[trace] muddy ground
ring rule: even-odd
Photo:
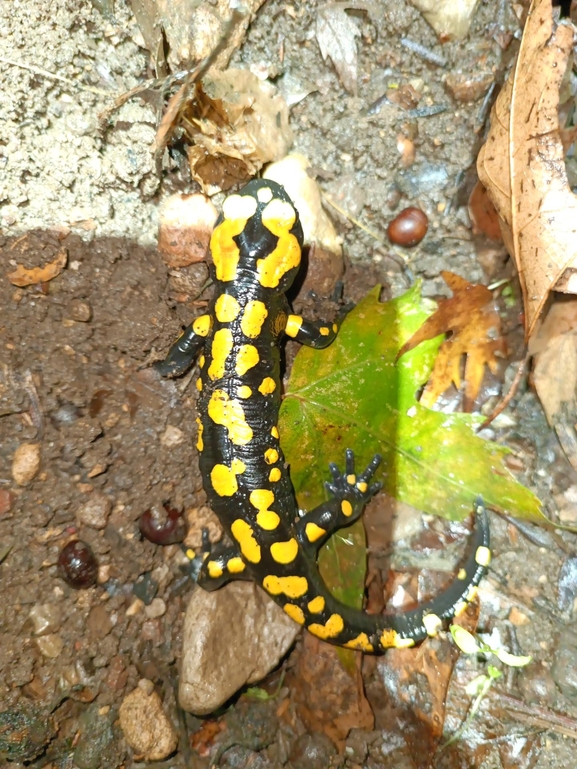
[[[188,302],[154,246],[159,202],[168,191],[195,189],[178,171],[162,182],[155,175],[151,147],[156,119],[153,109],[137,101],[125,107],[105,134],[96,131],[97,113],[109,100],[0,61],[5,118],[0,145],[2,177],[0,304],[0,698],[3,710],[28,713],[28,733],[6,757],[38,766],[118,767],[139,765],[117,726],[118,706],[143,678],[153,681],[180,736],[179,751],[162,766],[208,766],[207,751],[192,749],[189,742],[207,723],[177,712],[175,696],[184,610],[193,585],[182,576],[180,548],[155,546],[141,537],[138,522],[145,509],[164,502],[191,512],[205,504],[196,456],[195,392],[187,381],[161,381],[149,368],[193,316],[200,314],[209,294],[192,301],[207,276],[204,264],[187,269]],[[382,236],[396,209],[419,204],[431,219],[429,235],[409,256],[411,270],[431,297],[447,292],[439,274],[444,268],[485,284],[513,274],[502,247],[472,238],[465,205],[474,177],[472,167],[481,134],[475,132],[484,93],[464,102],[444,84],[448,73],[499,75],[509,53],[497,43],[497,32],[517,33],[519,24],[505,3],[481,3],[467,41],[440,46],[430,28],[407,2],[378,9],[379,28],[362,10],[357,13],[359,62],[358,96],[347,94],[314,39],[315,3],[300,3],[295,11],[273,0],[262,7],[233,63],[242,67],[271,63],[317,89],[290,110],[296,149],[309,157],[323,187],[344,209]],[[519,650],[536,658],[536,665],[519,675],[512,693],[531,704],[577,717],[577,649],[572,641],[571,606],[558,607],[557,579],[563,562],[570,597],[573,537],[564,534],[566,553],[551,538],[531,542],[505,521],[493,520],[495,558],[489,579],[483,582],[481,628],[505,634],[513,607]],[[147,58],[128,8],[117,2],[113,17],[104,17],[88,3],[49,2],[4,3],[2,57],[27,62],[98,87],[126,90],[148,75]],[[360,766],[375,767],[424,766],[395,734],[385,714],[385,669],[382,660],[365,665],[365,686],[377,720],[373,732],[353,731],[340,755],[322,733],[310,734],[294,714],[283,721],[277,701],[260,705],[274,721],[272,745],[259,753],[235,747],[222,758],[221,766]],[[577,476],[566,461],[527,382],[489,436],[514,448],[510,465],[551,510],[575,503]],[[493,710],[459,751],[439,761],[439,766],[571,767],[575,743],[540,723],[507,713],[495,722]],[[389,297],[406,289],[407,277],[390,248],[335,213],[346,259],[345,295],[356,300],[379,281]],[[97,586],[72,590],[58,575],[57,558],[66,541],[78,537],[90,545],[99,561]],[[444,113],[412,118],[396,104],[369,110],[392,82],[414,86],[421,106],[446,105]],[[31,267],[51,260],[65,248],[68,267],[52,281],[18,289],[5,278],[17,263]],[[438,542],[451,541],[450,525],[430,522],[394,537],[404,552],[426,548],[433,531]],[[13,478],[13,458],[23,443],[38,446],[41,467],[31,482],[18,485]],[[518,305],[504,312],[512,361],[519,360],[522,338]],[[399,43],[405,35],[444,56],[446,65],[431,64]],[[416,163],[402,169],[397,137],[410,137],[416,148]],[[458,697],[449,704],[448,727],[456,729],[464,708]],[[504,368],[486,387],[485,398],[496,394],[512,371]],[[301,651],[299,643],[284,665],[291,669]],[[315,303],[302,296],[312,314]]]

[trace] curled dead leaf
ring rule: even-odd
[[[56,258],[52,261],[40,267],[28,268],[18,265],[14,271],[7,274],[8,280],[15,286],[22,287],[47,282],[58,276],[65,267],[67,260],[67,250],[63,248],[58,251]]]
[[[181,268],[205,259],[207,252],[211,234],[218,215],[216,208],[205,196],[200,194],[188,195],[177,193],[165,200],[161,214],[158,241],[158,248],[166,264],[173,268]]]
[[[316,37],[324,60],[330,58],[344,87],[351,93],[356,94],[357,88],[357,60],[356,37],[361,34],[355,22],[345,11],[346,3],[330,3],[319,8],[317,14]]]
[[[577,294],[577,197],[572,192],[568,182],[558,116],[559,90],[573,46],[574,32],[569,20],[556,23],[553,18],[551,0],[534,0],[527,19],[516,66],[498,97],[491,114],[491,129],[478,157],[478,173],[500,217],[504,241],[516,264],[523,292],[526,320],[526,337],[530,336],[552,289]]]
[[[255,75],[247,70],[230,69],[225,72],[213,72],[196,85],[193,97],[183,113],[181,122],[191,146],[187,152],[192,176],[208,194],[228,189],[234,185],[256,175],[265,163],[277,160],[285,156],[292,142],[292,131],[289,125],[288,107],[280,93],[272,84],[262,81]]]

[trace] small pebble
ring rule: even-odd
[[[38,603],[33,606],[29,612],[29,616],[33,624],[34,630],[34,635],[39,636],[54,633],[59,630],[61,622],[61,614],[60,609],[57,605],[49,603],[42,604]]]
[[[10,511],[12,506],[13,498],[12,494],[6,489],[0,489],[0,516]]]
[[[110,499],[106,494],[96,491],[91,494],[89,498],[77,511],[76,516],[79,522],[96,529],[105,529],[112,507],[112,503]]]
[[[171,448],[179,445],[183,443],[185,437],[183,431],[176,427],[171,425],[168,425],[160,437],[160,444],[168,448]]]
[[[48,658],[57,658],[63,650],[63,642],[59,634],[47,634],[49,635],[40,636],[35,640],[42,655]]]
[[[124,737],[130,746],[147,761],[161,761],[171,754],[177,747],[178,740],[177,735],[170,721],[163,710],[163,705],[159,695],[155,692],[153,682],[146,680],[141,680],[137,688],[125,697],[119,709],[119,721]]]
[[[77,299],[75,299],[70,302],[69,309],[69,315],[71,319],[80,322],[87,322],[91,320],[92,314],[92,308],[87,302]]]
[[[149,619],[154,619],[160,617],[164,615],[166,611],[166,605],[163,599],[156,597],[152,601],[149,605],[145,607],[145,613]]]
[[[18,485],[23,486],[29,483],[36,475],[40,467],[40,443],[22,443],[16,450],[12,464],[12,477]]]
[[[405,247],[412,247],[418,244],[426,235],[428,228],[428,219],[425,213],[421,209],[414,207],[409,207],[402,210],[389,224],[387,230],[387,235],[391,243]]]

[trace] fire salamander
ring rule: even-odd
[[[339,323],[310,322],[292,313],[285,295],[300,269],[303,234],[298,214],[283,187],[269,180],[254,180],[224,201],[223,212],[211,237],[212,274],[217,291],[207,313],[195,319],[156,367],[162,376],[175,376],[184,373],[202,349],[198,364],[198,448],[202,475],[209,502],[234,544],[220,545],[191,558],[201,564],[196,574],[199,585],[210,591],[233,579],[255,580],[295,621],[328,642],[364,652],[379,652],[391,647],[408,647],[439,631],[444,620],[460,613],[472,599],[490,560],[488,521],[482,501],[476,503],[476,524],[471,553],[452,584],[434,600],[400,614],[370,615],[342,604],[329,592],[319,573],[316,561],[318,550],[336,530],[354,522],[381,484],[369,482],[381,459],[376,455],[362,474],[355,473],[353,453],[347,449],[344,474],[330,464],[332,480],[325,485],[332,498],[306,514],[300,515],[279,441],[278,418],[281,400],[279,340],[284,335],[315,348],[325,348],[336,338]]]

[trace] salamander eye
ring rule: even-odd
[[[84,589],[90,587],[96,583],[98,568],[97,560],[91,548],[85,543],[79,540],[73,540],[63,547],[59,555],[57,564],[60,577],[71,587],[78,589]]]

